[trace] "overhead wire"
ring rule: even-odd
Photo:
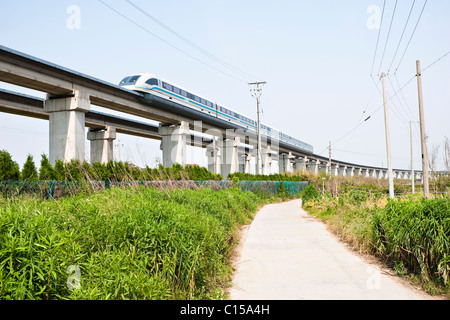
[[[378,49],[379,41],[382,27],[383,23],[385,8],[386,4],[386,0],[384,0],[384,1],[381,18],[380,23],[380,27],[378,31],[378,35],[376,45],[374,54],[373,59],[371,71],[371,75],[373,75],[373,71],[375,63],[377,53]]]
[[[421,11],[420,15],[416,24],[409,40],[405,49],[398,65],[395,71],[396,73],[403,61],[407,51],[415,34],[415,33],[423,15],[425,8],[427,4],[428,0],[425,0],[425,2]]]
[[[333,141],[332,145],[335,145],[339,142],[355,131],[366,122],[376,114],[380,109],[384,107],[384,103],[382,103],[372,114],[371,113],[367,119],[357,125],[347,133],[340,138],[334,142]],[[410,79],[393,94],[392,96],[388,97],[387,102],[389,102],[395,97],[402,92],[403,89],[409,85],[412,81],[416,79],[417,75],[415,75]],[[442,60],[446,57],[450,55],[450,51],[449,51],[433,62],[428,65],[422,70],[422,74],[437,63]],[[319,155],[323,153],[328,150],[329,147],[326,147],[324,150],[319,153]],[[378,88],[376,82],[374,82],[376,87]],[[415,123],[417,127],[418,125],[415,120],[414,123]]]
[[[399,0],[396,0],[391,20],[390,25],[388,32],[384,49],[381,60],[380,61],[380,65],[378,70],[378,74],[380,74],[381,69],[384,59],[386,51],[390,36],[394,19],[395,17],[398,1]]]
[[[411,7],[407,20],[403,29],[403,31],[399,41],[394,55],[391,63],[389,67],[388,72],[389,73],[391,69],[397,55],[406,30],[410,20],[414,8],[416,1],[417,0],[414,0]]]
[[[403,93],[403,89],[399,89],[401,88],[400,83],[399,81],[396,73],[394,73],[394,77],[396,81],[397,86],[404,101],[408,111],[411,116],[412,119],[415,119],[416,117],[411,110],[411,109]]]
[[[214,70],[234,79],[242,82],[247,83],[247,81],[232,75],[209,64],[199,59],[162,38],[136,22],[135,21],[119,11],[109,5],[102,0],[97,0],[101,3],[122,17],[138,27],[147,33],[158,39],[171,47],[187,56],[208,67]]]
[[[137,10],[156,23],[165,29],[190,46],[199,51],[208,57],[232,71],[237,73],[246,78],[250,80],[254,80],[258,78],[241,70],[233,66],[221,59],[215,56],[194,43],[171,28],[156,18],[147,11],[143,9],[130,0],[125,0],[126,2]]]
[[[406,120],[404,119],[401,121],[408,121],[407,118],[410,118],[411,114],[408,114],[408,112],[403,103],[400,99],[399,95],[397,93],[396,98],[397,96],[397,100],[400,105],[402,109],[405,114],[403,116],[407,117],[406,118]],[[395,88],[390,75],[387,76],[387,77],[392,89],[393,89],[393,92],[396,92],[396,88]],[[401,113],[397,108],[395,104],[394,105],[394,106],[399,114],[401,114]],[[411,119],[415,118],[414,117],[413,115]]]

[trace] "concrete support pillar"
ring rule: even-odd
[[[347,175],[351,177],[353,177],[355,173],[355,168],[353,167],[351,167],[347,169]]]
[[[319,164],[318,160],[314,159],[310,159],[312,160],[309,160],[309,169],[311,173],[312,171],[312,173],[317,175],[318,173],[318,168]]]
[[[244,154],[244,173],[249,173],[247,174],[251,173],[251,160],[252,158],[250,154],[246,154],[245,156]]]
[[[270,145],[269,147],[268,145],[266,149],[262,149],[262,153],[263,169],[263,174],[265,175],[269,175],[271,174],[272,162],[272,157]]]
[[[338,176],[339,166],[340,168],[339,164],[332,164],[331,169],[332,169],[331,171],[331,175],[334,176]]]
[[[347,166],[341,166],[338,171],[340,176],[346,177],[347,176],[347,172],[348,168]]]
[[[377,170],[373,169],[375,170],[372,170],[372,175],[370,175],[374,178],[377,178]]]
[[[280,154],[279,157],[279,173],[292,173],[293,169],[291,164],[290,161],[292,157],[292,153],[288,153],[290,154]]]
[[[185,122],[181,122],[180,125],[175,126],[171,125],[160,124],[158,132],[162,136],[162,140],[160,149],[162,150],[163,166],[167,167],[171,167],[175,164],[186,165],[186,138],[189,134],[189,124]]]
[[[68,97],[53,97],[48,94],[44,104],[44,109],[49,115],[49,161],[54,165],[57,159],[67,162],[73,159],[85,161],[85,113],[90,112],[90,100],[88,95],[76,90],[72,96]]]
[[[116,128],[108,126],[103,130],[94,130],[90,129],[86,138],[91,141],[90,154],[91,152],[91,163],[99,162],[102,163],[106,163],[113,159],[113,143],[116,138]]]
[[[321,163],[319,160],[318,165],[319,169],[319,173],[326,173],[327,175],[329,174],[328,167],[328,163]]]
[[[295,169],[299,171],[305,171],[307,170],[307,166],[309,161],[307,157],[303,157],[305,158],[296,158],[295,161]]]
[[[221,164],[222,176],[226,179],[229,174],[238,172],[239,168],[238,150],[240,145],[240,137],[236,137],[231,140],[227,140],[223,141],[223,146],[221,154]]]
[[[215,147],[211,145],[206,148],[206,153],[208,164],[208,170],[213,173],[217,174],[221,174],[221,148],[217,147],[218,146]]]

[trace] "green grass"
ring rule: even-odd
[[[268,202],[268,198],[236,189],[215,191],[209,189],[193,190],[184,189],[162,190],[140,187],[136,188],[114,188],[93,194],[62,198],[56,201],[24,198],[0,199],[0,299],[204,299],[214,299],[223,297],[221,288],[225,287],[231,276],[230,253],[235,243],[239,225],[249,223],[260,205]],[[73,279],[74,274],[66,272],[71,265],[80,269],[80,289],[69,290],[67,280]]]

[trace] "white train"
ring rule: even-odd
[[[233,111],[200,95],[195,94],[190,91],[166,81],[149,73],[138,74],[125,77],[120,83],[119,86],[135,91],[145,93],[150,93],[174,101],[188,107],[217,118],[234,123],[239,126],[256,133],[257,129],[257,122],[247,117]],[[313,146],[265,125],[261,123],[261,134],[271,138],[299,148],[308,153],[313,153]]]

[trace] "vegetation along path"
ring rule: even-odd
[[[424,300],[433,298],[404,282],[375,263],[371,262],[350,249],[327,230],[325,224],[314,218],[301,208],[301,199],[288,202],[268,205],[261,209],[248,229],[244,233],[238,254],[232,288],[229,293],[229,300],[256,300],[260,299],[277,300],[351,300]]]

